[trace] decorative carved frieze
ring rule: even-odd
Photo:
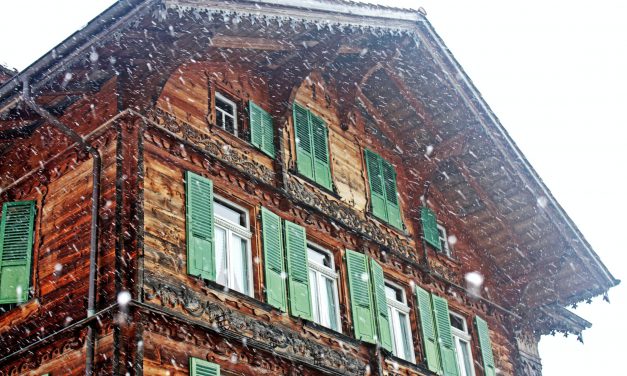
[[[144,293],[148,303],[157,304],[172,309],[180,309],[190,316],[201,319],[210,325],[223,336],[232,338],[236,337],[247,343],[248,346],[261,348],[272,352],[276,355],[300,360],[304,363],[313,365],[348,375],[364,374],[367,364],[348,351],[340,351],[304,337],[299,333],[274,322],[263,321],[236,311],[219,302],[211,301],[202,297],[196,292],[184,287],[176,287],[159,280],[152,276],[147,276],[145,280]]]

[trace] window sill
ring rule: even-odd
[[[360,341],[347,335],[321,325],[312,321],[303,320],[303,327],[319,332],[321,332],[340,341],[351,344],[356,347],[360,346]]]
[[[285,313],[272,306],[253,297],[240,292],[229,288],[218,283],[217,282],[205,279],[202,279],[206,287],[213,291],[244,301],[269,312],[273,312],[280,316]]]
[[[369,219],[373,220],[377,223],[400,234],[404,236],[408,236],[409,235],[405,228],[401,229],[398,228],[385,221],[385,220],[378,217],[373,214],[372,211],[368,211],[365,216]]]
[[[276,159],[263,152],[261,149],[254,145],[249,141],[233,134],[220,127],[214,123],[208,123],[209,129],[209,133],[218,135],[227,141],[231,144],[238,144],[238,145],[256,152],[261,154],[266,157],[273,160]]]
[[[303,175],[296,170],[294,169],[290,169],[289,172],[294,176],[305,181],[307,183],[329,195],[339,200],[341,200],[341,196],[338,194],[332,189],[327,188],[316,182],[310,178]]]
[[[445,254],[434,249],[433,250],[434,252],[437,260],[447,265],[447,266],[457,268],[462,266],[460,265],[462,265],[460,261],[452,257]]]
[[[419,364],[408,361],[398,357],[390,353],[388,353],[385,358],[386,362],[394,363],[406,368],[408,368],[421,374],[428,375],[435,375],[433,372],[429,371],[425,364]]]

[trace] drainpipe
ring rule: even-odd
[[[95,315],[95,307],[96,299],[95,295],[96,287],[96,283],[98,240],[98,235],[99,229],[98,222],[100,190],[100,179],[102,163],[100,154],[97,149],[87,142],[77,133],[58,119],[44,108],[37,104],[34,99],[30,96],[30,86],[27,76],[22,81],[23,88],[22,99],[25,104],[43,118],[92,156],[93,165],[92,170],[92,186],[91,225],[90,253],[89,260],[90,265],[89,270],[89,281],[87,311],[87,319]],[[90,322],[88,326],[87,338],[86,361],[86,376],[92,376],[94,373],[95,335],[94,323]]]

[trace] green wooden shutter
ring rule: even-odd
[[[388,351],[392,351],[392,340],[390,326],[390,319],[388,316],[387,301],[386,303],[384,276],[382,267],[374,260],[370,259],[371,281],[376,315],[377,321],[378,335],[378,339],[381,346]]]
[[[388,220],[384,187],[382,171],[381,170],[380,157],[375,153],[365,148],[364,153],[364,157],[366,162],[371,198],[371,205],[372,213],[377,217],[386,221]]]
[[[251,133],[251,143],[268,155],[274,158],[275,156],[274,139],[274,130],[272,118],[267,112],[253,102],[249,100],[249,118]]]
[[[388,221],[391,225],[399,229],[403,228],[397,190],[397,182],[395,169],[390,163],[382,159],[381,158],[382,175],[384,183],[386,202]]]
[[[328,140],[328,130],[324,120],[310,113],[310,120],[313,138],[314,160],[314,169],[315,181],[321,185],[329,189],[332,189],[332,184],[329,159]]]
[[[441,250],[441,244],[439,239],[439,235],[437,227],[437,221],[435,213],[427,207],[421,207],[421,220],[422,224],[423,234],[425,241],[438,250]]]
[[[431,294],[425,290],[418,286],[415,287],[420,323],[423,339],[424,352],[428,367],[432,372],[437,373],[441,372],[440,358],[438,345],[433,318],[433,310],[431,300]]]
[[[186,226],[187,264],[188,274],[215,281],[214,231],[213,204],[213,185],[212,181],[206,178],[186,170]]]
[[[453,340],[451,332],[451,326],[447,300],[432,294],[432,303],[434,319],[439,347],[442,370],[444,376],[458,376],[459,373]]]
[[[200,359],[191,357],[189,366],[190,372],[190,376],[220,376],[220,365],[213,363]]]
[[[365,255],[355,251],[350,250],[346,250],[346,258],[348,277],[354,332],[356,338],[365,342],[376,343],[376,332],[370,274],[368,266],[368,259]]]
[[[482,355],[484,370],[486,376],[496,376],[495,366],[491,341],[488,327],[487,322],[476,315],[475,320],[475,324],[477,329],[478,337]]]
[[[290,310],[292,315],[298,317],[309,320],[313,320],[313,314],[311,304],[308,264],[306,237],[306,232],[303,227],[289,221],[285,221],[284,225],[288,272],[289,294]]]
[[[285,279],[284,256],[282,226],[280,217],[263,207],[261,211],[262,219],[262,230],[264,257],[265,279],[265,283],[267,303],[283,311],[287,311],[286,283]]]
[[[314,173],[313,150],[313,143],[309,118],[309,111],[296,103],[293,103],[293,115],[296,140],[297,164],[298,172],[303,175],[315,181]]]
[[[19,303],[28,300],[30,284],[35,206],[35,201],[22,201],[20,202],[8,202],[3,204],[0,228],[0,304]]]

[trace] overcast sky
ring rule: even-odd
[[[522,2],[495,0],[454,1],[440,0],[384,0],[379,2],[406,7],[423,7],[435,28],[533,166],[616,278],[627,278],[627,260],[623,235],[626,230],[627,201],[624,194],[627,181],[627,126],[624,113],[627,106],[627,1],[553,1],[530,0]],[[544,365],[544,374],[548,376],[612,374],[624,373],[625,341],[627,337],[627,288],[624,284],[610,291],[611,305],[596,299],[593,304],[580,306],[575,312],[592,322],[594,327],[584,332],[584,346],[573,337],[544,337],[540,347]],[[114,1],[92,0],[3,0],[0,27],[0,61],[19,69],[24,68],[109,6]]]

